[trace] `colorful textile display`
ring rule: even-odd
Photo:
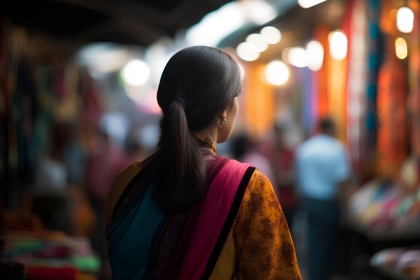
[[[392,274],[400,275],[399,279],[406,279],[402,277],[407,277],[407,279],[417,279],[420,277],[420,250],[416,249],[404,248],[394,248],[390,249],[386,249],[378,252],[371,258],[370,263],[371,267],[381,268],[388,271]]]
[[[6,248],[5,253],[6,257],[17,261],[25,266],[28,279],[41,279],[45,280],[50,279],[84,279],[81,274],[85,273],[93,275],[99,270],[100,262],[98,258],[93,253],[88,239],[84,237],[70,237],[58,232],[47,231],[31,232],[8,232],[5,237],[6,243]]]
[[[407,77],[405,68],[395,55],[394,40],[390,40],[389,45],[390,50],[386,60],[380,69],[378,81],[379,89],[378,87],[377,106],[379,123],[377,149],[378,155],[378,169],[379,173],[387,177],[391,177],[395,176],[408,154],[406,120],[406,112]]]
[[[381,35],[379,27],[379,17],[381,6],[381,0],[369,0],[367,5],[368,25],[367,24],[368,50],[367,59],[368,63],[368,67],[366,75],[367,79],[366,91],[366,98],[364,122],[364,127],[366,130],[363,140],[364,146],[361,152],[363,156],[362,162],[371,162],[374,155],[371,151],[375,151],[377,134],[376,102],[377,92],[377,80],[379,68],[381,64]]]
[[[361,134],[364,133],[363,129],[363,108],[365,101],[366,76],[367,68],[366,59],[367,54],[368,40],[366,40],[367,26],[367,21],[366,8],[367,4],[365,0],[354,0],[353,11],[349,30],[351,40],[349,41],[348,50],[349,56],[347,84],[347,142],[353,163],[354,169],[357,173],[359,169],[360,161],[360,156]]]
[[[323,47],[324,51],[324,60],[322,68],[317,72],[315,74],[315,79],[318,81],[317,86],[317,99],[316,97],[318,107],[317,109],[319,120],[329,116],[328,101],[328,84],[327,86],[328,77],[329,59],[326,59],[326,57],[329,52],[329,48],[328,35],[330,31],[326,25],[318,25],[314,31],[314,39],[321,43]]]
[[[395,41],[397,37],[396,25],[392,24],[392,20],[389,15],[392,6],[390,1],[386,1],[383,6],[381,20],[381,29],[388,34],[385,47],[385,59],[380,69],[378,76],[377,109],[378,123],[377,148],[378,170],[379,174],[388,178],[395,178],[408,155],[407,122],[407,112],[406,101],[408,88],[407,85],[407,70],[401,59],[397,58],[396,54]]]
[[[394,180],[388,180],[376,179],[365,184],[349,198],[349,220],[355,225],[367,228],[373,232],[392,231],[397,231],[402,233],[413,232],[417,234],[420,232],[420,163],[411,158],[405,162]]]
[[[413,231],[420,232],[420,225],[419,221],[420,213],[420,191],[413,194],[405,194],[402,190],[402,186],[398,183],[394,181],[384,181],[376,180],[365,184],[362,188],[352,195],[349,201],[349,219],[351,223],[359,227],[366,228],[373,232],[377,233],[395,231],[401,232],[408,231]]]
[[[414,156],[420,159],[420,4],[416,1],[409,1],[410,6],[415,14],[413,31],[410,33],[408,42],[409,64],[409,83],[410,91],[407,102],[407,105],[410,117],[411,149]]]

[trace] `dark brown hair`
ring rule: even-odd
[[[230,56],[218,49],[202,46],[197,46],[184,49],[175,54],[168,62],[163,72],[159,85],[157,96],[158,103],[164,113],[160,125],[161,132],[160,139],[160,149],[154,161],[153,168],[155,175],[155,197],[162,210],[166,212],[177,212],[188,211],[203,195],[205,186],[206,172],[200,142],[193,136],[192,132],[198,132],[209,126],[217,114],[228,108],[241,90],[240,72],[238,66]]]
[[[335,124],[333,120],[330,118],[328,117],[321,120],[319,125],[320,127],[320,131],[323,133],[334,133],[335,131]]]

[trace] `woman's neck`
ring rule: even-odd
[[[202,130],[197,132],[197,134],[199,134],[205,137],[211,138],[215,143],[217,143],[218,135],[218,127],[216,124],[212,124],[206,128]]]

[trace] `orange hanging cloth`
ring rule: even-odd
[[[391,178],[395,177],[399,171],[401,166],[408,155],[408,147],[406,121],[407,123],[407,112],[406,101],[408,88],[407,85],[407,71],[401,60],[397,58],[395,48],[395,42],[397,35],[396,25],[392,23],[391,17],[389,16],[392,6],[390,1],[386,1],[383,7],[380,22],[382,30],[388,35],[385,59],[379,71],[378,80],[377,113],[379,122],[377,144],[378,166],[378,171],[380,175]]]
[[[378,163],[379,173],[387,177],[392,177],[396,175],[407,156],[408,152],[406,132],[406,107],[407,79],[406,70],[400,61],[395,57],[395,53],[389,54],[380,70],[378,80],[379,86],[377,100],[377,110],[379,122],[377,147],[378,157]],[[389,48],[394,45],[394,41],[390,39]]]

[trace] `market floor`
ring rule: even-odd
[[[306,250],[307,246],[306,229],[306,214],[303,212],[297,212],[294,217],[293,224],[291,231],[295,246],[298,261],[301,274],[303,280],[309,280],[306,262]],[[345,273],[346,269],[341,269],[342,273],[340,275],[336,275],[327,280],[381,280],[388,279],[376,274],[377,273],[372,273],[372,270],[358,270],[358,273],[352,276],[349,274],[354,274],[351,270],[347,273]],[[359,267],[366,267],[369,261],[365,259],[360,259],[353,256],[351,262],[355,263],[360,262]]]
[[[308,277],[306,263],[306,250],[307,246],[306,229],[306,214],[303,212],[297,212],[294,217],[293,223],[293,227],[291,230],[293,238],[295,244],[295,248],[301,273],[302,279],[306,280],[310,279]],[[351,280],[351,277],[345,276],[334,276],[329,280]]]
[[[306,258],[306,229],[305,225],[306,221],[306,217],[305,213],[301,212],[296,212],[293,219],[293,226],[291,230],[292,235],[298,260],[300,271],[301,271],[301,275],[304,280],[307,279],[307,274],[305,258]]]

